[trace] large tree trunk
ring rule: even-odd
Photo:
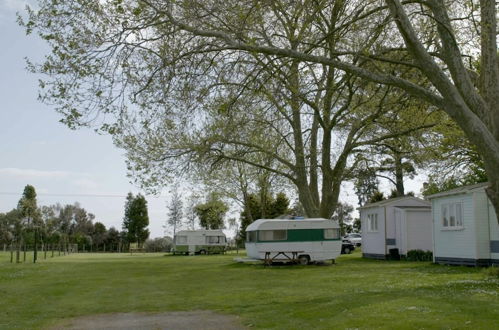
[[[438,90],[444,99],[442,106],[444,110],[461,128],[469,139],[476,147],[483,159],[490,185],[486,192],[494,207],[499,222],[499,94],[499,71],[498,67],[496,29],[497,25],[495,1],[487,0],[480,0],[481,16],[481,70],[480,75],[481,93],[477,92],[463,63],[461,55],[444,2],[438,1],[429,1],[428,4],[437,22],[438,32],[441,41],[443,58],[451,75],[452,81],[436,63],[421,43],[400,1],[396,0],[387,0],[386,2],[409,51],[414,57],[422,72]]]
[[[405,195],[404,182],[404,173],[403,168],[402,159],[401,155],[397,152],[394,152],[394,158],[395,176],[396,190],[396,194],[399,198],[400,197]]]
[[[319,216],[319,207],[314,201],[313,195],[310,193],[308,180],[307,177],[307,170],[305,158],[305,154],[301,118],[301,108],[299,92],[299,80],[298,71],[299,61],[295,59],[291,65],[289,83],[292,89],[291,91],[292,95],[290,104],[292,112],[292,125],[294,142],[295,170],[296,184],[300,201],[308,217],[315,217]]]

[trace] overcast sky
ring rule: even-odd
[[[130,191],[137,193],[138,189],[131,185],[126,176],[126,168],[122,150],[115,148],[109,136],[100,136],[89,130],[81,130],[73,131],[58,122],[60,117],[53,109],[37,101],[38,86],[36,77],[25,70],[25,57],[40,59],[47,50],[42,41],[34,36],[27,37],[21,27],[16,23],[15,12],[23,10],[25,1],[15,0],[0,0],[0,89],[0,212],[5,212],[15,208],[26,184],[31,184],[37,189],[39,205],[47,205],[59,202],[65,204],[77,201],[87,210],[96,215],[96,220],[109,226],[121,227],[125,197],[99,197],[67,196],[84,194],[97,195],[111,195],[124,196]],[[163,227],[166,217],[166,197],[156,198],[148,195],[151,237],[163,236]]]
[[[121,228],[125,197],[80,196],[84,195],[102,195],[125,196],[128,192],[139,193],[138,189],[131,185],[126,176],[126,168],[122,150],[116,149],[109,136],[100,136],[90,130],[81,130],[73,131],[58,122],[60,117],[53,109],[37,101],[38,77],[25,71],[25,56],[35,60],[42,58],[48,48],[35,36],[26,36],[22,28],[16,22],[15,11],[22,11],[26,2],[22,0],[0,0],[0,90],[0,212],[9,211],[16,206],[25,185],[30,184],[36,188],[39,205],[48,205],[57,203],[68,204],[78,201],[85,209],[96,215],[96,219],[109,227]],[[163,236],[166,217],[166,190],[161,197],[147,196],[149,208],[151,238]],[[345,184],[340,198],[356,206],[357,200],[349,184]],[[406,191],[421,191],[422,178],[412,181],[408,181]],[[385,184],[383,188],[389,191],[389,187]]]

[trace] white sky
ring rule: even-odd
[[[114,147],[109,136],[100,136],[89,130],[72,131],[58,122],[60,118],[54,110],[37,101],[38,86],[36,77],[25,70],[25,57],[40,58],[47,50],[43,43],[34,36],[27,37],[22,28],[17,25],[15,12],[23,9],[26,1],[17,0],[0,0],[0,80],[0,212],[5,212],[15,208],[26,184],[34,185],[38,194],[38,205],[47,205],[57,203],[68,204],[77,201],[88,211],[96,215],[96,221],[121,229],[125,197],[98,197],[66,196],[84,194],[125,196],[128,192],[139,193],[138,189],[131,185],[126,177],[126,168],[122,151]],[[156,198],[148,195],[151,237],[163,236],[164,231],[162,227],[166,219],[166,197]],[[50,196],[45,194],[61,194],[64,196]]]
[[[38,205],[63,204],[71,204],[77,201],[88,211],[96,215],[96,221],[121,229],[125,197],[128,192],[139,193],[138,189],[131,185],[126,177],[126,168],[122,151],[113,146],[110,136],[100,136],[89,130],[72,131],[58,122],[60,118],[54,110],[37,101],[37,77],[25,70],[25,57],[32,59],[41,58],[47,50],[42,41],[33,36],[27,37],[22,28],[17,25],[15,12],[23,9],[27,1],[22,0],[0,0],[0,90],[0,212],[5,212],[15,208],[26,184],[34,185],[38,194]],[[161,197],[147,196],[149,208],[151,238],[163,236],[166,217],[166,190]],[[349,183],[343,185],[342,200],[357,206],[357,199]],[[414,181],[408,181],[406,190],[419,193],[422,183],[422,178]],[[96,197],[81,195],[111,195],[119,197]],[[384,190],[389,191],[388,185],[383,185]]]

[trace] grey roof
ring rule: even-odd
[[[431,207],[431,205],[426,205],[428,206],[395,206],[395,208],[404,209],[430,209]]]
[[[358,208],[359,209],[369,208],[373,207],[384,206],[392,203],[398,201],[408,199],[415,199],[419,201],[425,202],[425,201],[419,198],[412,196],[400,196],[402,197],[397,197],[388,199],[373,203],[370,203]]]
[[[488,182],[485,182],[481,183],[470,185],[460,187],[450,190],[438,193],[432,195],[426,196],[426,199],[432,199],[445,196],[461,194],[464,194],[485,189],[489,184]]]

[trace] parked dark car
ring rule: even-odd
[[[342,240],[342,245],[341,254],[348,254],[352,253],[355,249],[355,246],[350,241],[346,240]]]

